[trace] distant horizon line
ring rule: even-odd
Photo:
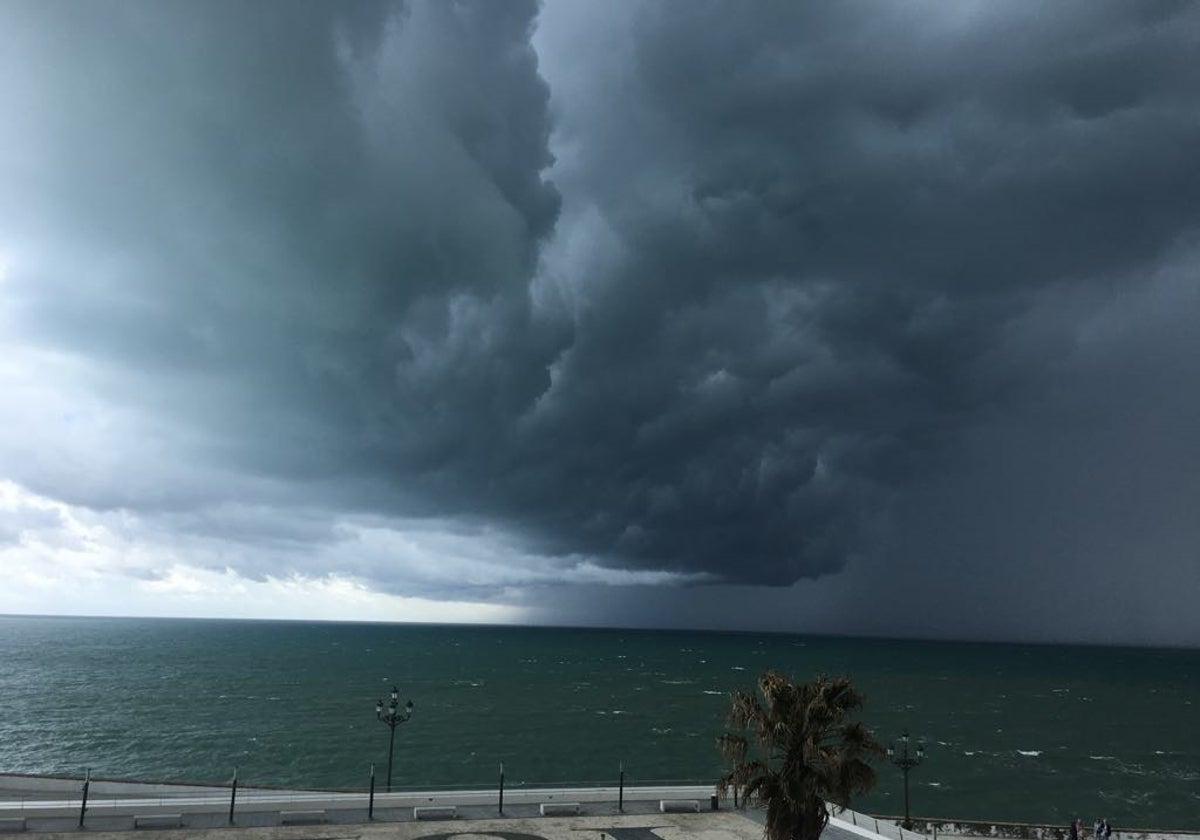
[[[972,644],[1018,647],[1066,647],[1193,652],[1200,651],[1200,642],[1193,645],[1177,644],[1146,644],[1094,641],[1046,639],[1042,640],[907,635],[887,636],[872,634],[841,633],[829,631],[745,629],[730,628],[585,624],[560,624],[383,620],[373,619],[198,616],[172,616],[121,614],[16,613],[0,612],[0,619],[45,619],[187,621],[271,624],[312,624],[378,626],[594,631],[607,632],[672,633],[690,633],[722,635],[805,637],[821,639],[870,642],[961,645]]]

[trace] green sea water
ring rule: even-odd
[[[613,783],[623,762],[628,783],[713,781],[722,767],[714,746],[731,689],[750,689],[758,673],[772,667],[806,679],[818,673],[849,675],[868,697],[862,717],[885,742],[906,729],[927,744],[927,760],[911,773],[913,813],[922,816],[1061,822],[1104,815],[1117,827],[1200,828],[1200,651],[867,640],[783,635],[576,629],[183,620],[0,617],[0,771],[97,775],[126,778],[224,782],[236,765],[244,783],[362,789],[373,761],[385,772],[388,730],[375,719],[375,704],[395,682],[416,713],[396,731],[395,786],[411,787],[490,786],[504,762],[508,784]],[[902,810],[901,772],[881,759],[877,790],[856,804],[860,809],[893,814]]]

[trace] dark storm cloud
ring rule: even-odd
[[[1100,383],[1106,374],[1079,361],[1080,329],[1121,301],[1148,293],[1147,277],[1167,263],[1189,273],[1200,202],[1195,7],[1173,3],[756,5],[688,2],[542,9],[537,55],[530,43],[537,11],[531,3],[312,4],[29,3],[6,6],[1,86],[16,135],[2,147],[0,216],[15,264],[7,289],[22,340],[87,359],[87,385],[129,411],[144,434],[122,448],[132,482],[89,481],[5,445],[12,475],[37,491],[86,505],[163,512],[185,532],[300,544],[336,542],[338,513],[427,518],[505,532],[534,556],[740,583],[782,584],[840,570],[851,558],[883,552],[898,497],[955,468],[978,434],[1038,403],[1063,375]],[[1148,330],[1121,344],[1128,369],[1143,370],[1182,339]],[[1122,392],[1131,405],[1150,394],[1133,374]],[[272,505],[306,510],[302,522],[278,521]],[[371,579],[388,587],[388,571],[371,559]],[[1121,440],[1133,419],[1114,418],[1112,435]]]
[[[552,225],[558,199],[539,173],[546,164],[544,109],[547,93],[527,38],[534,6],[389,6],[369,56],[354,52],[365,40],[341,8],[319,4],[301,14],[291,5],[96,4],[87,8],[31,4],[16,8],[9,55],[25,145],[7,157],[6,175],[16,185],[3,214],[13,240],[40,246],[38,276],[19,277],[14,292],[21,326],[44,345],[69,347],[105,368],[134,372],[102,383],[112,394],[197,429],[205,456],[275,476],[320,479],[369,468],[381,448],[404,448],[422,433],[418,406],[393,412],[397,362],[411,358],[424,333],[437,336],[458,296],[515,294],[532,269],[535,243]]]
[[[1038,334],[1017,328],[1045,289],[1093,286],[1104,300],[1144,286],[1144,274],[1196,226],[1200,179],[1191,160],[1200,132],[1191,95],[1200,80],[1188,57],[1198,21],[1187,7],[1057,6],[1049,12],[1022,6],[968,10],[914,5],[773,6],[753,15],[732,15],[726,6],[657,4],[632,20],[625,72],[579,79],[563,101],[565,146],[578,146],[578,159],[558,179],[568,199],[590,204],[622,251],[617,268],[594,278],[562,373],[564,425],[622,470],[600,512],[620,511],[600,541],[647,559],[669,557],[743,581],[781,583],[838,567],[872,535],[894,492],[916,476],[939,469],[948,446],[996,407],[1029,398],[1041,385],[1043,369],[1069,357],[1075,326],[1067,316]]]

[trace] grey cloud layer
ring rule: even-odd
[[[527,36],[534,8],[531,4],[458,8],[434,4],[378,16],[369,55],[340,9],[218,4],[201,9],[182,4],[98,4],[86,10],[28,3],[11,32],[14,92],[26,106],[22,133],[7,159],[7,175],[22,188],[8,193],[4,221],[40,275],[19,278],[19,323],[35,341],[68,348],[117,372],[107,384],[115,395],[196,430],[215,458],[274,475],[317,478],[369,469],[384,455],[422,448],[423,411],[397,397],[397,364],[412,359],[424,333],[436,338],[444,331],[452,297],[512,295],[532,269],[536,240],[550,230],[558,199],[539,174],[546,162],[545,96]]]
[[[565,378],[590,396],[611,382],[603,401],[610,414],[631,418],[626,438],[610,450],[632,474],[620,506],[650,557],[681,546],[689,560],[749,581],[783,582],[839,566],[874,530],[894,491],[939,470],[948,446],[999,408],[1039,398],[1046,368],[1069,360],[1081,311],[1046,320],[1037,303],[1050,290],[1080,288],[1106,301],[1145,287],[1145,275],[1195,231],[1200,179],[1190,160],[1200,132],[1192,96],[1200,79],[1186,57],[1197,31],[1194,11],[1175,7],[1064,6],[1047,16],[1023,6],[968,10],[956,21],[941,7],[846,4],[835,10],[776,4],[755,15],[731,15],[723,5],[655,4],[608,34],[618,59],[609,75],[575,77],[562,101],[564,146],[578,156],[557,178],[568,201],[588,205],[622,252],[585,283],[587,300]]]
[[[81,482],[3,443],[12,476],[43,493],[86,505],[169,511],[190,529],[337,539],[325,525],[219,512],[230,500],[377,515],[426,516],[500,528],[536,554],[741,583],[785,584],[841,569],[850,557],[884,552],[898,497],[953,473],[979,434],[1041,402],[1061,379],[1106,376],[1080,361],[1080,329],[1122,299],[1147,295],[1154,271],[1192,272],[1200,192],[1196,8],[1174,3],[955,4],[760,4],[750,13],[723,3],[629,4],[607,8],[533,3],[288,4],[25,3],[6,6],[0,87],[14,130],[0,147],[0,220],[16,266],[7,288],[20,340],[84,359],[76,384],[130,410],[151,443],[126,443],[124,470],[140,479]],[[1192,334],[1143,332],[1120,345],[1131,371],[1190,345]],[[1122,388],[1126,402],[1162,397],[1135,375]],[[1115,418],[1111,434],[1124,441],[1137,420]],[[1155,287],[1183,301],[1187,283]],[[1172,416],[1189,417],[1194,401],[1181,397]]]

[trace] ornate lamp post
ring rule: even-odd
[[[376,710],[377,719],[390,728],[387,782],[387,791],[391,792],[395,729],[398,725],[410,720],[414,706],[410,699],[401,710],[399,706],[399,695],[398,690],[394,685],[391,691],[389,704],[385,707],[382,700],[377,701]]]
[[[908,749],[909,741],[909,734],[906,729],[901,735],[902,753],[897,755],[894,745],[889,745],[886,750],[888,759],[902,770],[904,782],[904,820],[902,824],[904,829],[912,830],[909,805],[909,784],[908,779],[909,771],[920,764],[924,757],[924,744],[917,744],[915,756],[910,757]]]

